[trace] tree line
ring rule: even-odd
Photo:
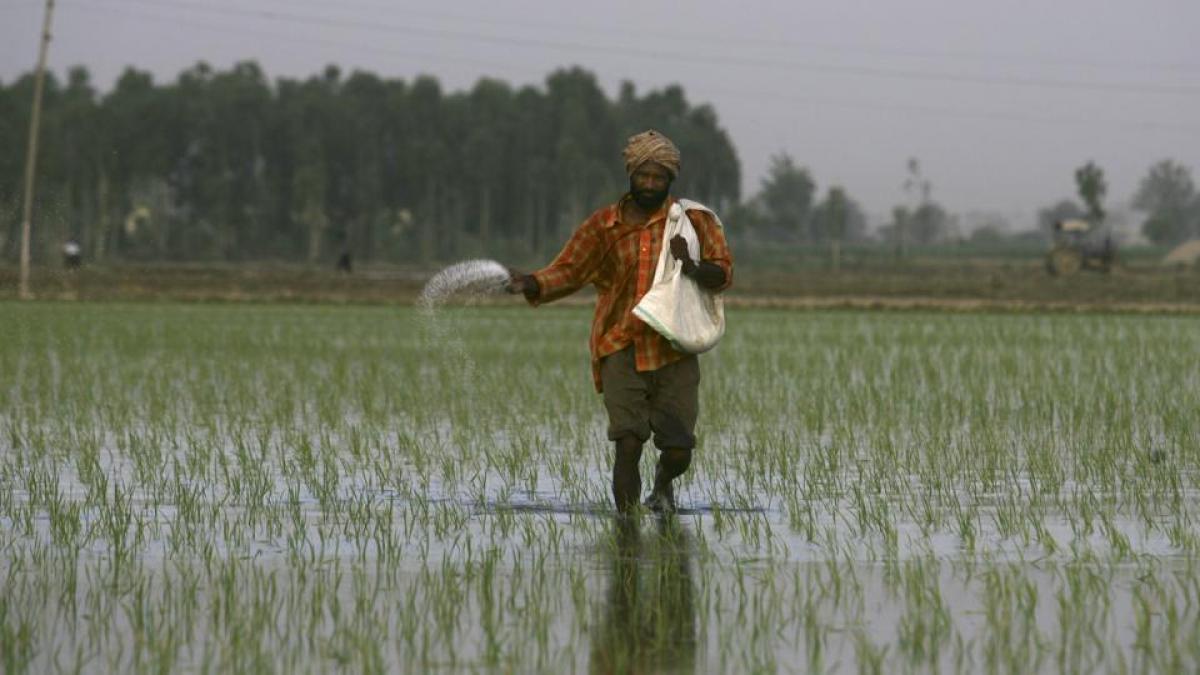
[[[35,259],[47,259],[67,238],[76,240],[89,260],[268,260],[324,261],[349,251],[359,260],[428,261],[471,255],[543,255],[554,250],[591,210],[614,199],[628,186],[619,155],[627,136],[653,126],[679,144],[685,164],[675,191],[725,210],[739,202],[740,167],[734,147],[710,105],[692,105],[677,85],[641,94],[629,82],[610,100],[591,73],[575,68],[554,71],[540,87],[517,87],[483,78],[467,91],[446,93],[435,78],[385,79],[364,71],[345,76],[334,66],[310,78],[269,80],[254,62],[243,62],[221,72],[200,63],[161,85],[146,72],[127,68],[107,94],[98,94],[85,68],[72,68],[63,82],[48,76],[45,91],[35,213]],[[16,258],[24,153],[33,83],[29,74],[0,89],[0,162],[0,259]]]
[[[557,69],[539,86],[514,87],[498,80],[481,79],[468,91],[446,92],[435,78],[387,79],[362,70],[345,75],[333,65],[308,79],[268,79],[257,63],[242,62],[222,72],[200,62],[168,83],[156,83],[148,72],[127,68],[108,93],[98,93],[85,67],[72,68],[62,81],[50,74],[45,85],[33,246],[35,260],[50,261],[64,241],[75,240],[88,261],[228,261],[269,259],[326,263],[346,252],[358,260],[395,262],[440,261],[470,256],[534,259],[552,254],[588,211],[617,197],[627,186],[619,154],[628,135],[657,127],[679,144],[685,164],[674,192],[708,203],[735,225],[732,237],[818,246],[876,238],[903,257],[906,247],[961,239],[955,217],[931,197],[932,183],[911,158],[901,186],[906,198],[874,234],[860,205],[839,185],[820,188],[810,171],[786,154],[776,155],[756,194],[741,198],[738,153],[711,106],[691,104],[678,85],[642,93],[626,82],[611,99],[588,70]],[[0,262],[17,259],[24,156],[33,86],[31,73],[0,87],[0,170]],[[1132,202],[1146,217],[1141,230],[1154,243],[1171,243],[1200,235],[1200,200],[1187,167],[1166,159],[1150,168]],[[1087,216],[1089,210],[1068,199],[1040,212],[1040,231],[1055,219]]]

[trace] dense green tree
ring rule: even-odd
[[[69,72],[67,84],[60,103],[55,110],[57,118],[53,126],[61,132],[43,149],[47,153],[60,153],[48,163],[58,172],[50,180],[61,187],[67,212],[60,231],[55,233],[55,239],[82,239],[84,234],[90,231],[86,224],[96,217],[95,187],[103,160],[103,135],[96,133],[95,126],[99,111],[96,93],[91,84],[88,72],[82,68],[74,68]],[[89,242],[80,241],[84,246]]]
[[[815,207],[813,215],[813,236],[829,244],[831,266],[835,271],[841,268],[841,246],[845,241],[861,238],[866,230],[866,219],[860,207],[841,186],[833,186],[827,192],[826,197]]]
[[[465,181],[472,207],[469,216],[473,226],[468,229],[474,236],[481,252],[488,250],[495,234],[496,220],[510,218],[510,213],[504,210],[503,195],[516,121],[512,89],[506,84],[496,80],[483,79],[478,82],[468,96],[465,122],[466,132],[462,148],[464,156],[462,177]]]
[[[436,79],[424,76],[408,82],[357,71],[346,76],[336,66],[303,80],[283,78],[271,83],[255,62],[243,62],[221,71],[199,62],[168,83],[156,83],[149,73],[129,67],[103,96],[95,91],[84,68],[73,69],[64,84],[51,75],[46,85],[34,250],[44,262],[67,237],[79,238],[89,260],[229,260],[274,258],[329,263],[344,250],[361,259],[436,261],[471,254],[543,256],[553,251],[589,210],[618,197],[627,187],[619,152],[628,135],[653,127],[673,137],[684,152],[684,167],[674,192],[729,210],[739,198],[740,167],[733,146],[711,107],[691,105],[679,86],[639,94],[628,84],[615,101],[606,96],[591,73],[578,68],[554,71],[541,87],[513,88],[486,78],[467,91],[446,93]],[[15,257],[23,162],[22,152],[0,154],[0,258]],[[25,147],[33,77],[27,76],[0,87],[0,144],[7,148]]]
[[[1175,243],[1191,237],[1200,236],[1200,198],[1197,194],[1190,170],[1186,167],[1170,160],[1164,160],[1153,165],[1140,183],[1133,202],[1134,206],[1148,215],[1141,229],[1148,239],[1157,243]]]
[[[968,239],[971,243],[979,245],[992,246],[997,245],[1010,239],[1010,236],[1006,230],[1001,224],[993,222],[989,222],[971,231]]]
[[[810,241],[814,239],[811,227],[811,215],[816,189],[816,185],[807,169],[798,166],[790,155],[783,153],[772,157],[768,175],[764,178],[758,199],[764,211],[766,225],[777,230],[788,230],[796,232],[803,240]]]
[[[862,238],[866,230],[866,218],[859,204],[849,196],[845,189],[839,186],[829,188],[824,199],[814,209],[812,230],[815,238],[822,241],[846,242]]]
[[[954,218],[939,204],[931,200],[919,205],[910,215],[908,230],[914,242],[920,244],[931,244],[945,239],[953,230]]]
[[[1094,223],[1099,223],[1104,219],[1105,213],[1102,202],[1107,190],[1107,185],[1103,171],[1094,162],[1090,161],[1075,171],[1075,177],[1078,193],[1087,209],[1088,218]]]
[[[603,93],[593,75],[579,68],[553,72],[547,79],[548,126],[545,130],[547,139],[551,146],[550,170],[553,177],[554,189],[549,196],[551,212],[554,216],[555,237],[562,238],[599,202],[610,199],[619,184],[614,179],[621,174],[619,167],[616,120]]]
[[[906,176],[902,188],[909,196],[910,204],[897,205],[893,209],[891,222],[880,229],[884,239],[893,243],[899,256],[907,255],[907,246],[915,244],[930,244],[945,240],[954,230],[955,220],[946,210],[932,198],[932,183],[922,172],[918,158],[910,158],[906,164]]]

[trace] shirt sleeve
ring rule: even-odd
[[[544,304],[572,294],[593,280],[598,270],[603,254],[603,240],[598,218],[594,216],[583,223],[575,232],[554,260],[546,267],[533,273],[540,290],[537,296],[528,301],[533,305]]]
[[[732,285],[733,275],[733,257],[723,233],[723,229],[712,215],[705,211],[699,210],[689,210],[687,215],[697,233],[700,243],[700,259],[718,265],[725,273],[725,280],[723,284],[715,289],[714,293],[724,291]]]

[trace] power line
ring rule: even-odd
[[[758,47],[811,48],[844,53],[856,53],[875,56],[908,57],[927,59],[953,58],[985,62],[1015,62],[1041,66],[1050,66],[1161,71],[1200,71],[1200,63],[1127,62],[1062,59],[1029,58],[1029,54],[1006,54],[974,52],[955,50],[938,50],[903,48],[875,45],[852,45],[841,43],[825,43],[785,39],[741,36],[719,33],[688,31],[683,35],[657,30],[642,29],[635,26],[596,26],[556,22],[522,20],[510,21],[470,14],[419,9],[403,8],[406,13],[459,22],[468,21],[489,25],[530,28],[539,27],[555,30],[580,30],[605,33],[610,37],[615,33],[625,36],[640,36],[658,41],[692,43],[698,40],[711,40],[723,45],[737,45]],[[356,6],[385,9],[399,9],[394,3],[362,2],[354,4],[343,2],[337,6],[341,9],[348,9]],[[290,4],[303,4],[328,8],[329,4],[323,0],[269,0]]]
[[[909,69],[897,69],[835,64],[823,64],[777,59],[737,56],[713,56],[706,53],[687,53],[630,46],[596,45],[535,38],[521,38],[480,33],[384,23],[380,21],[360,21],[276,11],[217,7],[187,0],[91,0],[89,1],[150,5],[157,8],[168,5],[186,10],[280,22],[405,34],[442,39],[460,39],[507,46],[538,47],[575,53],[582,51],[612,55],[616,50],[621,54],[712,65],[795,70],[890,79],[945,82],[997,86],[1016,86],[1148,94],[1193,95],[1200,94],[1200,85],[1117,82],[1092,82],[1062,79],[973,75]]]
[[[418,15],[438,20],[481,23],[485,25],[520,28],[543,28],[551,30],[579,30],[601,34],[606,40],[617,34],[623,37],[639,36],[657,41],[693,44],[697,40],[710,40],[722,45],[737,45],[753,47],[809,48],[836,52],[877,56],[934,59],[950,58],[983,62],[1005,62],[1042,66],[1125,70],[1200,72],[1200,63],[1173,62],[1127,62],[1053,58],[1030,58],[1031,54],[973,52],[969,51],[902,48],[891,46],[817,42],[697,31],[687,31],[685,35],[626,25],[600,25],[533,20],[507,20],[467,13],[402,7],[390,2],[348,2],[344,0],[335,7],[342,10],[402,10],[406,15]],[[324,0],[266,0],[291,6],[303,5],[329,9],[331,4]],[[205,5],[214,10],[229,9],[228,5]]]
[[[882,112],[916,113],[920,115],[947,118],[1029,123],[1071,126],[1102,126],[1189,133],[1200,133],[1200,126],[1168,124],[1150,120],[1114,120],[1091,117],[1081,118],[1061,118],[1014,114],[991,111],[978,111],[929,106],[796,96],[777,90],[763,91],[718,86],[705,88],[742,98],[779,100],[799,104]],[[276,39],[308,45],[314,44],[341,49],[350,49],[426,59],[435,58],[440,62],[449,61],[491,68],[498,64],[493,60],[481,60],[436,56],[429,53],[359,42],[350,42],[267,31],[239,26],[220,25],[123,9],[77,6],[76,9],[105,13],[113,13],[144,20],[187,26],[224,33],[238,33],[255,37]],[[546,71],[529,69],[525,75],[541,79]],[[524,71],[524,66],[515,67]]]
[[[0,5],[0,11],[20,9],[31,9],[40,6],[41,3],[34,1],[27,1],[21,2],[19,1]]]
[[[320,45],[343,50],[347,49],[423,59],[436,59],[439,63],[448,62],[467,64],[478,67],[495,67],[495,60],[475,59],[443,55],[370,43],[354,42],[311,36],[303,36],[288,32],[276,32],[235,25],[207,23],[158,14],[148,14],[143,11],[138,11],[116,8],[80,5],[75,5],[72,9],[104,14],[117,15],[143,20],[179,26],[187,26],[226,34],[235,33],[255,37],[269,38],[304,44]]]

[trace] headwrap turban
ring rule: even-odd
[[[673,179],[677,177],[681,166],[681,160],[679,151],[669,138],[654,130],[649,130],[630,137],[623,153],[627,175],[631,175],[641,166],[647,162],[655,162],[666,168]]]

